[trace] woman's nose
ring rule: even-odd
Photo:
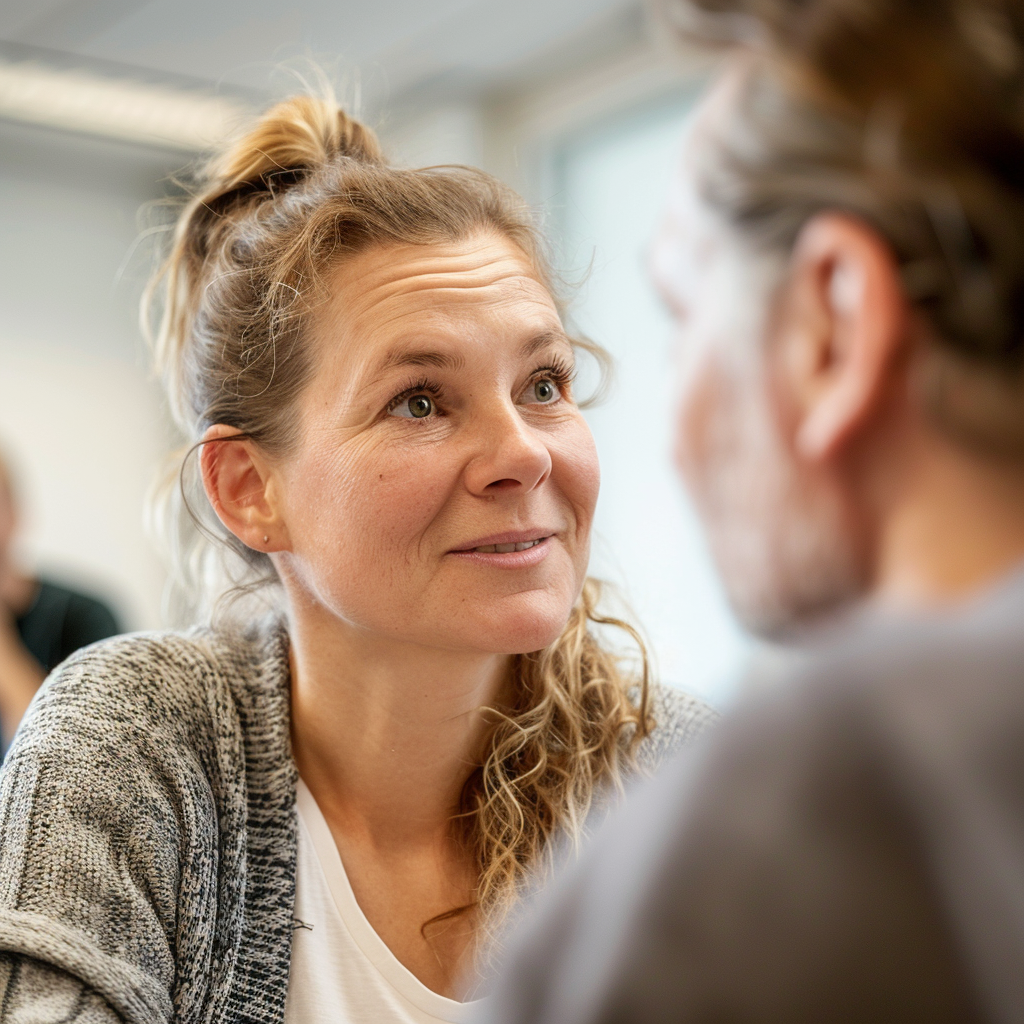
[[[500,412],[493,413],[480,425],[475,454],[466,468],[466,484],[471,493],[487,495],[502,491],[517,489],[527,492],[542,484],[551,473],[552,464],[550,452],[541,435],[527,424],[514,406],[503,406]]]

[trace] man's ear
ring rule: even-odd
[[[287,530],[281,518],[276,499],[276,488],[270,464],[254,444],[244,437],[237,438],[238,430],[221,424],[210,427],[205,433],[200,451],[200,463],[204,488],[215,513],[226,528],[249,548],[265,552],[279,551],[287,546]]]
[[[786,320],[781,333],[784,371],[797,414],[796,448],[799,454],[811,461],[830,460],[870,419],[887,392],[908,337],[908,308],[895,258],[885,241],[870,227],[856,218],[836,213],[822,213],[811,219],[803,228],[793,249],[787,282]]]

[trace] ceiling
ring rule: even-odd
[[[147,0],[5,0],[0,8],[0,39],[50,63],[127,67],[176,80],[215,84],[223,89],[266,92],[281,75],[280,69],[311,57],[347,88],[361,90],[364,101],[376,105],[420,94],[478,94],[504,85],[535,63],[556,60],[559,53],[578,53],[588,38],[607,38],[609,32],[637,22],[638,0],[392,0]]]

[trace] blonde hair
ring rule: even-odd
[[[704,146],[701,183],[705,196],[751,240],[774,253],[788,253],[803,225],[818,212],[831,209],[849,213],[868,223],[887,241],[900,266],[906,294],[936,330],[921,376],[922,394],[938,422],[965,439],[991,450],[1024,455],[1024,3],[1014,0],[659,0],[663,12],[688,36],[743,49],[750,67],[728,116],[719,118],[712,143]]]
[[[459,166],[405,170],[388,165],[372,132],[329,101],[299,95],[275,106],[245,135],[209,163],[175,225],[167,258],[151,285],[145,306],[158,366],[166,383],[172,412],[193,450],[210,424],[226,424],[274,455],[286,455],[296,442],[293,405],[316,368],[306,340],[328,270],[374,245],[455,241],[482,229],[498,232],[524,251],[547,283],[552,280],[529,211],[512,191],[482,171]],[[598,615],[599,585],[588,579],[560,638],[547,649],[512,659],[514,706],[495,717],[486,756],[467,781],[454,827],[480,866],[477,906],[492,924],[512,906],[528,873],[537,869],[556,834],[576,838],[598,789],[617,784],[650,726],[646,656],[639,638],[627,623]],[[162,489],[164,526],[170,530],[184,582],[196,593],[210,587],[218,551],[234,553],[231,583],[249,593],[276,581],[268,556],[248,549],[220,525],[195,479],[187,481],[179,452]],[[641,670],[631,675],[591,631],[595,623],[622,627],[639,647]]]

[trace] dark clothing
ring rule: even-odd
[[[50,672],[77,650],[117,634],[121,631],[113,612],[97,599],[44,580],[39,582],[37,593],[33,603],[14,623],[23,644],[45,672]],[[4,742],[0,737],[0,760],[5,754]]]
[[[1024,1011],[1024,576],[979,602],[942,618],[861,630],[841,647],[816,656],[783,691],[749,700],[610,821],[580,864],[540,898],[539,912],[513,940],[509,962],[480,1021],[494,1024],[617,1024],[627,1022],[870,1022],[1023,1021]]]
[[[120,629],[114,614],[106,605],[94,598],[45,581],[40,581],[36,598],[27,611],[16,620],[16,627],[24,645],[44,670],[48,673],[78,649],[119,633]]]

